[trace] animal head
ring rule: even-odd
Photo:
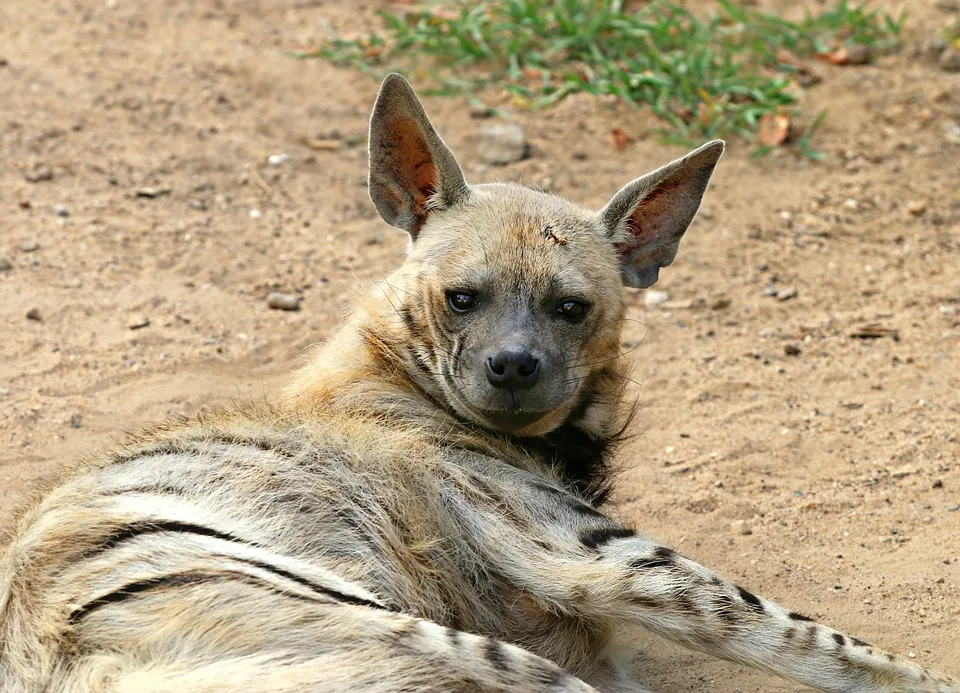
[[[621,396],[623,380],[619,338],[625,312],[624,287],[649,287],[657,281],[660,269],[672,263],[682,237],[694,217],[725,143],[716,140],[669,164],[627,184],[599,211],[589,211],[558,197],[510,183],[469,185],[454,155],[438,135],[408,82],[395,73],[384,80],[371,118],[369,190],[376,209],[386,222],[407,232],[412,240],[405,263],[376,292],[384,323],[377,325],[380,339],[411,379],[460,418],[481,426],[519,436],[540,436],[571,422],[599,435]]]

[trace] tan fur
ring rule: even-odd
[[[468,186],[405,82],[393,76],[385,82],[371,128],[371,191],[380,212],[415,238],[406,262],[378,286],[275,401],[166,423],[67,470],[23,512],[0,564],[0,691],[14,693],[388,691],[642,691],[619,669],[617,652],[630,651],[630,627],[641,626],[690,647],[829,691],[960,691],[957,683],[814,622],[724,580],[698,564],[636,535],[598,511],[609,485],[608,458],[633,408],[623,399],[624,367],[618,344],[625,307],[621,283],[648,285],[673,256],[721,151],[715,143],[625,187],[598,216],[557,198],[512,185]],[[489,371],[488,354],[519,343],[542,362],[543,381],[504,388]],[[459,316],[449,305],[449,291],[478,292],[478,307]],[[557,317],[568,294],[591,303],[581,322]]]

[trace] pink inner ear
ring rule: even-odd
[[[397,180],[413,199],[415,207],[414,213],[423,220],[427,201],[436,190],[438,179],[438,169],[431,156],[427,142],[418,124],[413,119],[397,119],[387,125],[387,131],[392,134],[392,142],[391,163],[396,175]]]
[[[645,252],[650,252],[673,238],[670,232],[671,224],[667,223],[673,211],[670,207],[683,207],[683,201],[677,198],[684,187],[683,182],[667,180],[651,190],[635,208],[626,221],[627,239],[616,246],[621,255],[641,249]]]

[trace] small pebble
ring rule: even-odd
[[[713,310],[724,310],[730,307],[732,303],[731,299],[727,297],[720,297],[713,301],[709,307]]]
[[[872,52],[869,45],[858,43],[854,43],[847,48],[847,64],[854,65],[862,65],[866,64],[871,60]]]
[[[784,346],[784,351],[786,355],[791,356],[797,356],[802,353],[801,348],[797,344],[789,343]]]
[[[134,191],[135,198],[154,199],[163,195],[167,195],[171,192],[171,188],[159,188],[149,186],[138,188]]]
[[[763,295],[771,297],[777,296],[778,291],[775,285],[771,284],[765,287],[763,291]]]
[[[68,208],[62,204],[57,204],[54,209],[57,216],[63,218],[68,217],[70,213]]]
[[[938,62],[940,69],[950,72],[956,72],[960,71],[960,49],[950,46],[943,50],[943,51],[940,55]]]
[[[144,328],[150,325],[150,318],[146,316],[141,315],[133,318],[129,321],[127,325],[129,329],[134,330]]]
[[[74,413],[70,419],[70,423],[73,428],[78,429],[83,427],[83,421],[81,415],[78,413]]]
[[[647,307],[651,307],[663,304],[670,300],[669,292],[657,290],[646,290],[644,294],[644,305]]]
[[[731,530],[740,535],[751,535],[753,531],[752,527],[748,521],[744,520],[736,520],[731,523]]]
[[[944,123],[944,135],[947,140],[960,145],[960,123],[950,121],[952,122]]]
[[[496,165],[504,165],[525,159],[529,152],[529,147],[523,127],[516,123],[492,123],[481,128],[478,135],[477,147],[480,158],[486,163]]]
[[[0,257],[0,272],[5,272],[13,269],[13,264],[9,259],[4,257]]]
[[[41,321],[42,319],[40,312],[38,308],[30,308],[26,313],[26,319],[36,321]]]
[[[776,293],[776,297],[778,301],[786,301],[796,297],[798,294],[797,288],[792,288],[782,289]]]
[[[41,165],[37,165],[31,169],[23,172],[23,176],[25,180],[31,183],[35,183],[52,180],[54,176],[53,170],[49,166]]]
[[[915,57],[924,59],[930,62],[936,63],[942,53],[947,46],[947,42],[942,38],[938,36],[934,36],[927,39],[918,44],[915,50]]]
[[[287,162],[290,158],[287,153],[277,153],[269,156],[267,160],[269,165],[274,166],[279,166]]]
[[[295,294],[290,294],[278,292],[271,292],[267,297],[267,303],[270,308],[278,310],[291,311],[296,311],[300,309],[302,298]]]
[[[258,209],[251,209],[249,213],[250,218],[255,219],[260,219],[262,216],[262,212]]]
[[[31,239],[27,239],[20,243],[20,251],[28,253],[33,252],[39,249],[39,244],[35,241]]]
[[[955,512],[960,511],[960,504],[952,504],[954,505],[947,506],[946,509],[949,512]]]
[[[920,216],[927,210],[927,202],[923,200],[915,200],[907,202],[906,209],[908,213],[914,216]]]
[[[494,110],[485,104],[481,103],[478,103],[470,106],[469,113],[470,117],[474,119],[485,119],[490,117],[494,114]]]

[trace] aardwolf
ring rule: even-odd
[[[405,263],[376,288],[276,400],[162,424],[65,472],[23,513],[0,565],[0,689],[5,693],[131,693],[408,691],[639,691],[616,654],[630,650],[630,626],[641,626],[683,645],[829,691],[960,691],[959,684],[764,599],[602,514],[611,483],[609,458],[629,418],[619,340],[625,309],[623,286],[648,287],[673,260],[725,145],[717,140],[627,185],[597,214],[548,194],[509,184],[469,185],[405,79],[392,74],[383,82],[370,125],[370,194],[383,220],[410,233],[411,245]]]

